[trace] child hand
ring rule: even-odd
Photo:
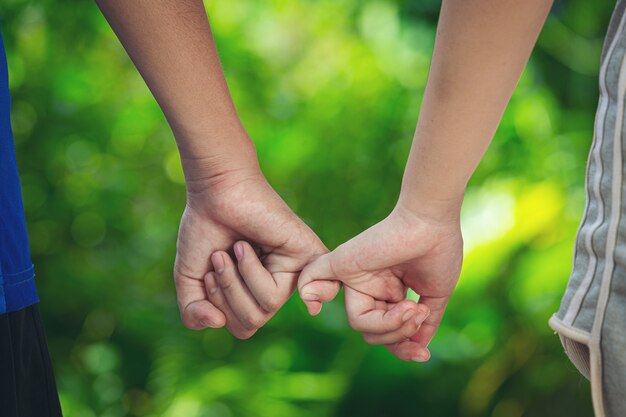
[[[298,285],[300,295],[312,316],[320,312],[322,303],[333,299],[335,294],[324,286],[328,281],[339,280],[344,284],[346,308],[350,324],[354,329],[362,332],[367,342],[375,344],[385,344],[394,355],[403,360],[426,361],[430,356],[427,346],[439,327],[444,311],[458,279],[462,261],[462,240],[458,218],[447,221],[438,221],[415,214],[399,205],[387,218],[329,253],[322,255],[305,267],[299,278]],[[413,289],[420,297],[418,304],[405,300],[407,288]]]

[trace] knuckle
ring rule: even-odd
[[[299,274],[297,285],[299,290],[301,290],[308,284],[313,281],[310,271],[306,269],[306,266],[305,269]]]
[[[391,352],[394,356],[403,361],[408,361],[406,362],[412,361],[412,359],[409,353],[404,349],[403,350],[402,346],[400,342],[399,343],[395,343]]]
[[[364,329],[361,323],[356,318],[352,316],[348,316],[348,322],[352,329],[353,329],[356,331],[362,332]]]
[[[252,313],[248,313],[240,319],[244,327],[248,330],[255,330],[263,326],[265,322],[264,318],[257,314]]]
[[[399,347],[397,343],[386,346],[391,354],[400,360],[405,361],[410,361],[410,357],[409,359],[406,354],[402,354],[404,353],[399,349]]]
[[[199,326],[197,321],[183,315],[182,317],[181,315],[181,320],[184,327],[190,330],[199,330]]]
[[[219,317],[207,315],[203,315],[199,320],[200,329],[203,329],[208,327],[211,328],[220,328],[224,326],[224,322]]]
[[[239,339],[240,340],[246,340],[251,338],[256,332],[256,330],[240,330],[236,331],[231,332],[235,338]]]
[[[224,291],[228,291],[232,289],[233,285],[235,284],[235,280],[231,278],[222,277],[224,278],[220,279],[220,286]]]
[[[261,307],[266,311],[269,313],[274,313],[279,310],[283,303],[281,299],[279,299],[276,297],[271,297],[260,301],[261,303]]]
[[[401,317],[389,317],[388,315],[384,315],[377,323],[377,327],[379,331],[384,332],[388,332],[401,331],[407,325],[403,322]]]

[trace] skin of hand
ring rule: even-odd
[[[399,358],[417,360],[427,358],[426,346],[435,334],[448,301],[457,281],[462,261],[462,240],[459,223],[461,204],[467,183],[491,140],[550,9],[553,0],[443,0],[430,72],[404,177],[398,205],[386,219],[306,267],[299,280],[299,293],[313,315],[319,311],[320,303],[335,296],[316,286],[325,280],[340,279],[346,286],[346,306],[352,327],[364,332],[365,339],[376,344],[364,317],[389,309],[388,315],[396,308],[388,305],[403,299],[407,286],[420,295],[419,303],[430,308],[430,315],[408,341],[392,344],[388,347]]]
[[[255,148],[238,117],[227,86],[202,0],[96,0],[100,8],[157,100],[174,134],[179,149],[187,187],[187,203],[180,225],[174,275],[182,321],[188,328],[197,329],[226,326],[238,338],[248,338],[277,311],[293,292],[298,273],[311,258],[327,251],[315,234],[290,210],[270,186],[260,172]],[[235,280],[233,263],[224,251],[234,246],[243,256],[239,262],[239,268],[246,272],[246,282]],[[238,240],[248,240],[261,255],[262,263],[253,263],[252,246],[242,243],[235,245]]]
[[[235,337],[245,339],[250,337],[275,314],[294,292],[298,275],[304,266],[327,249],[312,230],[294,214],[267,182],[258,168],[227,173],[198,181],[188,180],[188,200],[180,225],[174,274],[179,306],[184,325],[192,329],[226,326]],[[328,282],[327,291],[338,291],[339,283]],[[237,261],[237,266],[226,251],[232,248]]]
[[[344,284],[346,309],[351,326],[362,333],[367,342],[373,344],[384,344],[394,355],[403,360],[426,361],[430,356],[427,346],[438,328],[447,304],[458,280],[462,261],[462,239],[458,219],[446,221],[420,216],[398,205],[387,218],[341,245],[331,252],[320,256],[305,268],[300,276],[298,284],[300,295],[312,316],[320,312],[322,302],[330,301],[335,295],[327,284],[328,280],[339,280]],[[421,296],[417,304],[404,299],[409,287]],[[412,320],[403,323],[402,318],[409,316]]]
[[[256,156],[238,118],[227,88],[203,5],[201,0],[182,0],[175,2],[164,0],[97,0],[99,5],[159,103],[176,137],[188,186],[188,202],[181,224],[175,274],[183,321],[192,328],[222,325],[236,314],[230,302],[232,313],[219,311],[209,300],[209,295],[222,294],[211,285],[220,277],[206,273],[215,267],[221,271],[220,259],[211,253],[227,250],[240,239],[253,242],[262,255],[263,263],[275,274],[297,272],[299,262],[316,251],[307,246],[303,256],[290,230],[300,230],[299,221],[277,220],[285,206],[256,170]],[[524,65],[551,4],[550,0],[446,0],[443,4],[428,84],[402,187],[404,207],[429,219],[450,211],[446,203],[462,193],[467,180],[484,152]],[[389,288],[374,298],[377,307],[383,302],[391,317],[407,305],[401,298],[393,280],[387,279]],[[338,287],[322,282],[309,284],[321,292],[336,293]],[[224,272],[235,267],[224,257]]]

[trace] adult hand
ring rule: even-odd
[[[188,190],[187,206],[181,221],[174,274],[182,319],[186,326],[196,329],[227,326],[236,337],[247,338],[282,305],[293,291],[297,273],[313,257],[327,250],[313,233],[284,203],[267,183],[259,170],[254,147],[238,117],[228,89],[202,1],[98,0],[98,4],[157,100],[172,129],[180,152]],[[268,276],[258,269],[259,265],[249,262],[252,257],[245,254],[253,249],[243,243],[234,246],[244,254],[238,266],[246,271],[247,282],[235,279],[234,265],[223,250],[230,249],[239,240],[247,240],[260,252],[264,265],[270,272],[274,287],[269,286]],[[218,274],[206,274],[216,269]]]
[[[235,337],[243,339],[251,337],[287,300],[293,293],[298,276],[303,267],[315,257],[328,251],[310,228],[294,214],[267,182],[255,163],[243,168],[215,171],[209,176],[202,175],[202,161],[183,161],[187,181],[188,199],[180,225],[174,274],[179,306],[183,323],[191,329],[226,326]],[[329,283],[325,290],[338,292],[339,283]],[[233,248],[238,261],[236,267],[227,251]]]
[[[403,360],[426,361],[431,356],[426,347],[439,327],[444,311],[458,279],[462,261],[462,240],[458,218],[446,220],[424,216],[411,211],[399,204],[387,218],[340,246],[330,253],[320,256],[303,270],[298,282],[299,292],[309,311],[313,316],[320,311],[322,302],[329,301],[336,295],[327,285],[329,280],[340,280],[345,286],[345,301],[349,322],[354,329],[362,332],[366,341],[373,344],[385,344],[394,355]],[[418,304],[405,300],[408,287],[420,296]]]

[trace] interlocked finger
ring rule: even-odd
[[[241,324],[248,330],[256,330],[262,326],[268,321],[270,314],[262,309],[245,284],[229,255],[225,252],[217,252],[212,255],[212,261],[215,268],[217,282],[229,306]]]
[[[237,258],[237,266],[239,274],[243,279],[247,288],[252,296],[265,312],[274,313],[287,301],[293,290],[293,282],[283,283],[276,282],[272,275],[264,266],[251,246],[247,242],[241,241],[234,244],[234,251]]]
[[[209,301],[225,315],[226,327],[232,335],[239,339],[249,339],[256,331],[256,329],[252,330],[246,328],[239,320],[226,299],[224,293],[217,280],[217,274],[214,272],[208,272],[205,277],[206,288]]]

